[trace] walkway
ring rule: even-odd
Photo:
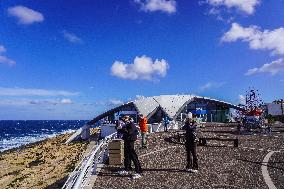
[[[272,135],[264,135],[260,133],[255,135],[238,136],[235,132],[235,128],[228,126],[208,126],[201,130],[200,136],[208,136],[239,137],[241,145],[237,148],[232,147],[231,143],[227,142],[209,142],[207,147],[198,146],[199,162],[200,168],[199,173],[195,174],[189,173],[184,171],[185,164],[186,160],[184,147],[180,144],[171,142],[175,133],[171,132],[167,133],[157,133],[149,135],[149,148],[146,150],[138,150],[140,160],[144,170],[143,177],[138,180],[131,180],[129,176],[123,177],[117,175],[116,172],[120,167],[109,166],[105,166],[101,171],[95,183],[94,189],[113,188],[121,189],[124,188],[131,188],[135,189],[142,188],[176,188],[178,189],[189,188],[260,188],[267,189],[268,187],[264,180],[261,169],[265,156],[271,151],[277,151],[270,157],[267,168],[268,173],[277,189],[284,188],[284,127],[280,127],[274,128]]]

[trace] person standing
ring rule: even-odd
[[[141,144],[142,148],[147,148],[147,143],[146,138],[148,130],[147,125],[147,118],[142,115],[144,114],[139,114],[139,125],[141,133],[142,141],[141,139]]]
[[[237,121],[237,130],[238,134],[241,134],[241,130],[243,126],[242,120],[240,117]]]
[[[164,123],[164,131],[167,132],[168,132],[168,128],[169,120],[167,116],[166,115],[163,119]]]
[[[186,167],[187,171],[195,173],[199,172],[198,171],[198,161],[196,152],[197,140],[197,135],[196,131],[197,125],[195,121],[194,122],[192,113],[189,113],[187,116],[184,126],[181,128],[184,129],[186,131],[185,138],[185,145],[187,156],[187,163]]]
[[[123,136],[123,131],[122,130],[125,125],[124,121],[123,121],[121,116],[120,116],[118,121],[117,119],[116,126],[117,134],[117,138],[121,139]]]
[[[142,171],[140,163],[138,157],[134,148],[134,142],[137,140],[138,130],[135,125],[134,122],[131,121],[129,116],[126,116],[124,117],[125,125],[122,129],[123,133],[123,137],[122,138],[124,141],[124,166],[125,166],[124,170],[120,171],[119,172],[120,175],[128,175],[131,168],[131,161],[133,161],[135,168],[135,172],[136,172],[132,177],[133,179],[137,179],[143,176],[141,175]]]

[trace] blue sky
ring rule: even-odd
[[[119,1],[115,0],[59,0],[55,1],[33,0],[1,0],[0,5],[0,119],[91,119],[96,115],[113,106],[130,99],[135,99],[137,95],[148,96],[167,94],[195,94],[219,99],[238,104],[241,96],[251,85],[260,90],[264,101],[268,102],[284,97],[284,10],[284,1],[265,0],[248,0],[244,1],[224,0],[132,0]]]

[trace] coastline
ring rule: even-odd
[[[69,144],[63,144],[73,133],[68,133],[66,134],[62,134],[57,136],[21,146],[16,148],[11,149],[0,152],[0,185],[4,188],[42,188],[60,188],[68,177],[69,173],[72,172],[78,162],[83,156],[89,144],[89,141],[80,141]],[[100,131],[98,128],[94,128],[91,133],[93,135]]]
[[[70,133],[75,131],[84,125],[88,121],[82,120],[58,120],[60,121],[54,120],[0,120],[0,152],[7,151],[5,150],[17,148],[21,146],[54,137],[58,135],[63,134]]]
[[[62,135],[71,134],[77,131],[65,131],[61,133],[51,134],[47,135],[47,137],[42,138],[44,137],[38,137],[39,139],[35,141],[28,143],[20,144],[22,145],[6,149],[2,151],[0,151],[0,156],[3,152],[4,153],[8,151],[11,152],[15,150],[17,151],[22,149],[23,148],[31,146],[29,145],[34,145],[44,141],[48,139],[56,137]]]

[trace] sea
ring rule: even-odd
[[[2,120],[0,123],[0,152],[10,149],[22,146],[23,145],[35,142],[56,136],[56,135],[74,132],[88,122],[87,120],[19,120],[21,121],[13,120]]]

